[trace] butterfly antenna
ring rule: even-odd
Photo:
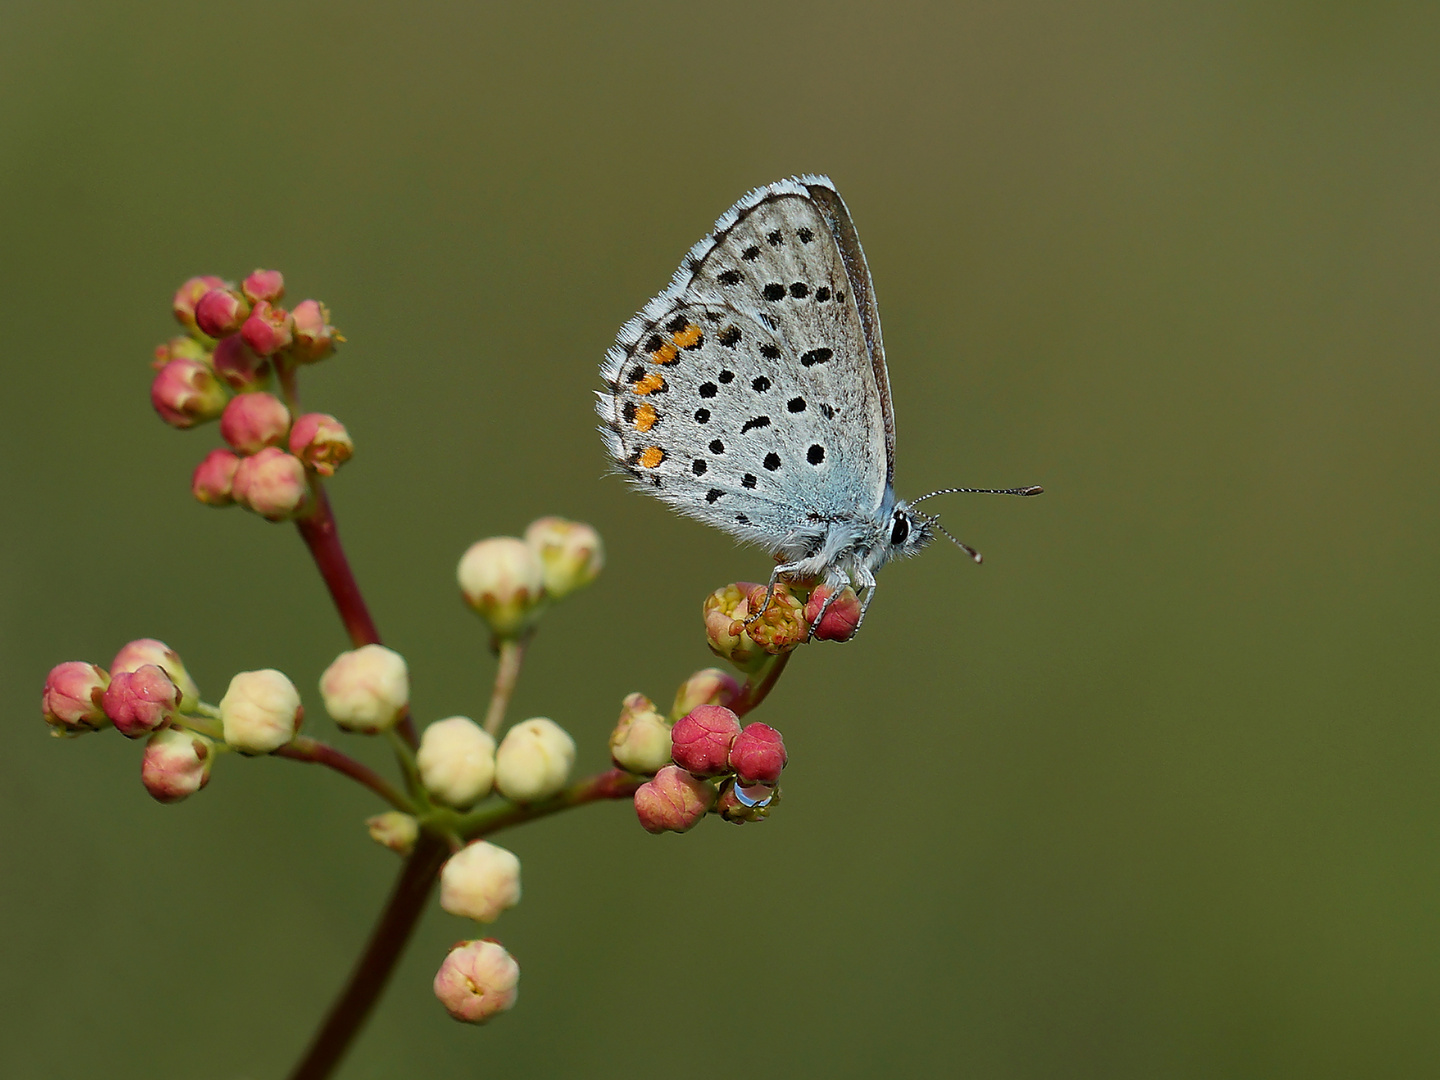
[[[1024,487],[1005,489],[979,489],[958,487],[937,490],[908,501],[908,505],[913,506],[935,496],[953,493],[974,493],[997,494],[1024,496],[1032,496],[1042,494],[1044,489],[1039,486]]]
[[[983,555],[957,538],[940,525],[938,516],[920,514],[919,516],[924,517],[928,526],[937,530],[958,547],[964,551],[978,564],[983,563]],[[938,492],[934,494],[940,494],[945,492]]]

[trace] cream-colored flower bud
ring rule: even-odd
[[[496,743],[494,738],[471,719],[460,715],[430,724],[423,733],[416,760],[424,786],[437,801],[457,809],[465,809],[491,792],[494,780]]]
[[[340,654],[324,673],[320,682],[320,689],[327,711],[340,727],[350,731],[369,734],[379,733],[392,728],[408,706],[409,688],[408,670],[404,659],[396,652],[377,644],[372,644]]]
[[[575,759],[575,743],[567,733],[549,718],[530,718],[507,731],[496,753],[495,785],[506,797],[518,802],[533,802],[554,795],[565,786]]]
[[[366,823],[371,837],[375,841],[402,856],[408,856],[413,849],[418,836],[418,823],[416,817],[399,811],[388,811],[368,818]]]
[[[483,840],[471,843],[448,859],[441,870],[440,901],[442,908],[451,914],[486,923],[495,921],[503,911],[516,905],[521,897],[520,862],[512,852]]]
[[[466,602],[489,623],[493,633],[500,638],[513,638],[526,628],[536,614],[544,598],[544,570],[539,557],[525,542],[513,537],[493,537],[473,544],[462,557],[457,570],[457,579]]]
[[[551,599],[558,599],[594,581],[603,566],[604,554],[601,538],[594,528],[587,524],[558,517],[543,517],[527,526],[524,539],[538,556],[543,566],[545,591]]]
[[[652,775],[671,762],[671,727],[668,721],[657,712],[654,703],[640,693],[633,693],[625,698],[618,724],[610,736],[609,744],[612,759],[620,767],[637,774]]]
[[[299,728],[303,713],[298,692],[287,676],[273,668],[239,673],[233,677],[226,694],[219,703],[224,741],[233,748],[247,754],[266,754],[289,742]]]

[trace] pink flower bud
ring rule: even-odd
[[[677,719],[700,705],[729,705],[739,695],[741,688],[739,682],[726,672],[717,668],[707,668],[693,674],[677,691],[670,715]]]
[[[219,706],[224,739],[230,747],[247,754],[267,754],[290,741],[301,726],[303,713],[298,692],[287,676],[273,668],[235,674]]]
[[[709,783],[697,778],[678,766],[670,765],[660,770],[654,779],[640,786],[634,797],[635,808],[642,827],[652,833],[687,831],[700,821],[715,802],[716,791]]]
[[[241,294],[229,288],[215,287],[201,297],[195,308],[195,321],[201,331],[212,338],[221,338],[239,330],[250,314],[250,305]]]
[[[321,476],[331,477],[339,465],[350,459],[353,453],[354,445],[345,427],[333,416],[321,413],[307,413],[298,418],[291,429],[289,443],[292,452]]]
[[[221,417],[220,430],[222,438],[241,454],[252,454],[267,446],[278,446],[283,442],[290,428],[290,411],[275,395],[263,392],[251,392],[237,395],[227,404]]]
[[[114,673],[102,699],[103,709],[119,731],[128,738],[138,738],[166,724],[175,713],[180,701],[180,691],[163,669],[148,663],[134,671]]]
[[[161,803],[171,803],[180,801],[204,787],[208,782],[215,752],[211,740],[189,731],[171,727],[151,734],[142,759],[142,782],[151,796]]]
[[[407,856],[412,852],[419,833],[417,818],[399,811],[389,811],[368,818],[366,822],[370,836],[375,841],[402,856]]]
[[[733,711],[722,706],[703,705],[698,707],[677,721],[672,731],[672,757],[676,764],[694,775],[704,777],[724,774],[730,771],[729,758],[731,747],[741,730],[739,719]]]
[[[291,342],[293,335],[293,320],[288,312],[265,301],[260,301],[239,330],[245,341],[258,355],[267,357],[287,347]]]
[[[245,278],[241,287],[243,294],[252,303],[263,301],[275,303],[284,297],[284,277],[279,271],[258,269]]]
[[[301,363],[312,363],[325,358],[333,352],[336,343],[346,340],[329,324],[330,312],[325,305],[313,299],[307,299],[296,305],[292,312],[294,323],[294,340],[292,346],[292,356]]]
[[[440,905],[448,913],[486,923],[495,921],[503,911],[516,905],[521,898],[520,863],[517,857],[506,849],[482,840],[470,843],[448,859],[442,868],[440,882]]]
[[[234,475],[241,459],[229,450],[213,449],[193,471],[191,490],[195,498],[203,504],[218,507],[228,506],[234,502],[232,488]]]
[[[469,1023],[483,1024],[496,1015],[513,1007],[517,999],[519,971],[518,964],[499,943],[489,940],[460,942],[452,948],[436,975],[433,984],[434,994],[454,1019]]]
[[[158,371],[163,369],[171,360],[180,359],[192,360],[203,364],[207,362],[208,351],[200,342],[191,337],[177,336],[160,345],[156,346],[151,364],[152,369]]]
[[[299,459],[278,447],[268,447],[240,460],[233,478],[232,493],[236,502],[273,522],[287,520],[305,504],[308,491],[304,468]]]
[[[176,320],[193,332],[197,330],[195,312],[198,302],[211,290],[225,288],[225,282],[218,277],[208,275],[189,278],[175,293],[172,306]]]
[[[827,585],[820,585],[812,591],[804,609],[805,621],[810,624],[812,637],[817,640],[848,641],[854,634],[860,620],[861,604],[854,590],[848,586],[844,587],[826,609],[825,604],[832,591]],[[819,615],[823,607],[825,611],[823,618]]]
[[[745,785],[732,778],[724,781],[714,807],[715,812],[725,820],[732,823],[741,824],[762,821],[767,818],[780,799],[780,788],[763,784]]]
[[[457,579],[466,602],[488,622],[494,634],[502,638],[514,637],[532,622],[544,598],[544,570],[539,558],[525,542],[513,537],[492,537],[473,544],[464,554],[457,569]]]
[[[340,654],[322,674],[320,689],[327,711],[340,727],[349,731],[368,734],[380,733],[393,727],[407,709],[410,687],[406,662],[400,654],[378,644],[371,644]]]
[[[642,694],[632,693],[624,699],[618,724],[612,733],[609,742],[612,760],[620,767],[634,773],[652,776],[671,761],[671,732],[669,723],[655,711],[655,705]]]
[[[177,428],[184,429],[219,416],[224,407],[227,396],[224,389],[211,371],[204,363],[190,359],[178,358],[170,361],[157,373],[151,384],[151,402],[156,411],[166,423]]]
[[[778,731],[763,723],[752,723],[744,727],[730,748],[729,761],[730,767],[744,784],[775,784],[787,762],[787,757],[782,737]]]
[[[244,341],[240,334],[236,333],[225,338],[216,345],[211,362],[216,375],[227,386],[238,393],[260,388],[268,382],[270,371],[269,361],[255,354]]]
[[[124,672],[132,672],[147,664],[152,664],[161,668],[179,689],[181,695],[179,705],[180,711],[192,711],[199,702],[198,686],[188,672],[178,654],[162,641],[155,639],[136,639],[127,643],[113,658],[110,668],[112,675]]]
[[[103,695],[110,681],[107,673],[96,665],[85,662],[73,661],[59,664],[51,670],[46,680],[42,697],[42,709],[45,721],[52,726],[52,735],[77,735],[103,727],[110,722],[102,707]]]
[[[603,545],[597,531],[589,525],[552,516],[538,519],[527,527],[524,538],[540,560],[543,569],[545,590],[550,599],[558,599],[594,581],[604,563]]]

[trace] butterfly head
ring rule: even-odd
[[[886,544],[886,561],[916,554],[933,539],[936,523],[934,518],[919,512],[902,502],[896,504],[888,518]]]

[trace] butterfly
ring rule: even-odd
[[[878,311],[868,266],[848,210],[830,179],[806,174],[754,189],[721,216],[710,233],[690,249],[667,288],[622,326],[600,369],[606,389],[597,392],[602,438],[615,464],[639,487],[685,514],[767,549],[778,561],[769,579],[771,594],[777,581],[824,582],[832,599],[847,585],[863,595],[861,621],[875,593],[877,570],[895,558],[916,554],[940,531],[980,562],[980,556],[914,507],[933,495],[962,491],[1033,495],[1041,488],[945,489],[906,503],[893,492],[895,425]]]

